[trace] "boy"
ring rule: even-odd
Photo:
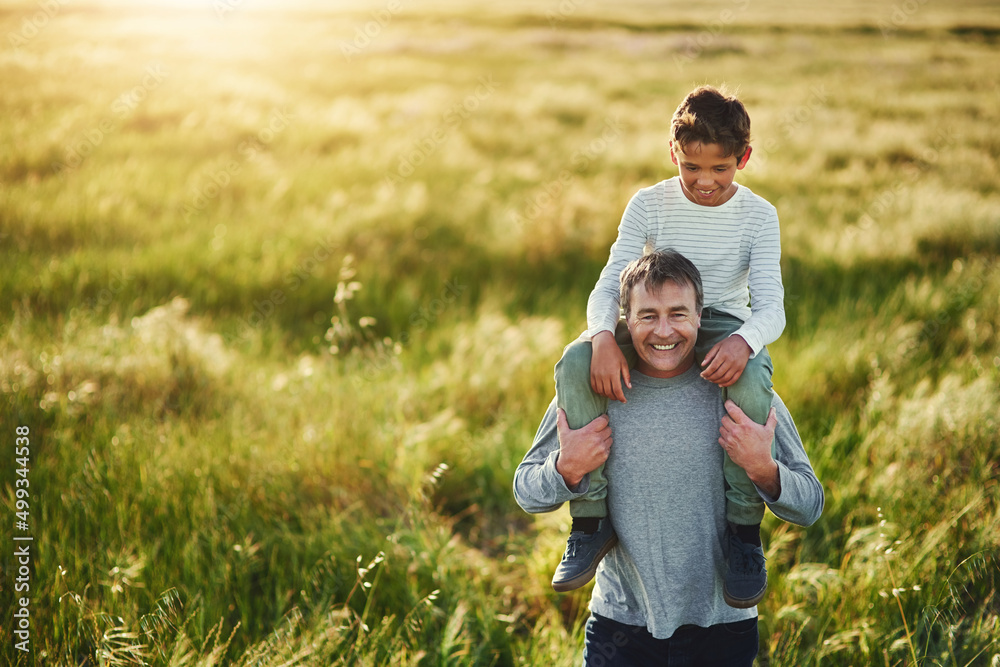
[[[737,171],[744,168],[750,156],[750,119],[741,101],[707,85],[689,93],[672,116],[670,149],[672,162],[678,166],[680,175],[639,191],[627,205],[609,259],[588,301],[588,331],[566,349],[555,370],[557,405],[565,411],[570,429],[580,429],[607,411],[607,399],[625,400],[620,383],[631,387],[629,369],[637,360],[626,328],[619,326],[620,312],[618,292],[620,270],[648,250],[675,249],[693,261],[704,280],[705,302],[696,349],[704,378],[716,384],[755,422],[765,424],[773,397],[771,361],[765,346],[777,339],[784,327],[778,218],[773,206],[733,180]],[[767,580],[759,531],[765,505],[744,471],[726,456],[725,470],[729,552],[724,591],[725,602],[739,608],[754,607],[764,596]],[[618,542],[606,510],[607,481],[600,468],[590,474],[587,496],[570,504],[573,525],[565,554],[551,583],[558,592],[579,588],[593,578],[599,562]],[[666,352],[674,343],[662,346]]]

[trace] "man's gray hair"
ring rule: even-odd
[[[693,263],[677,251],[671,250],[663,250],[647,254],[631,262],[622,272],[620,278],[620,303],[626,318],[630,313],[633,288],[642,283],[649,292],[657,291],[663,284],[669,281],[680,286],[691,285],[695,290],[696,310],[699,315],[703,307],[703,287],[700,273]]]

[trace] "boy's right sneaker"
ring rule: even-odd
[[[580,588],[593,579],[600,561],[618,542],[618,538],[608,518],[598,519],[597,529],[589,532],[584,529],[574,529],[568,539],[565,553],[553,577],[552,586],[558,592],[567,592]],[[574,520],[574,524],[578,524],[579,520]]]
[[[737,608],[749,608],[758,604],[764,597],[767,586],[766,560],[762,547],[742,541],[731,526],[728,531],[728,542],[729,550],[726,575],[724,581],[724,599],[729,606]]]

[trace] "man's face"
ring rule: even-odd
[[[694,353],[700,320],[700,314],[696,309],[695,288],[689,284],[680,285],[668,280],[658,290],[648,291],[643,283],[633,288],[630,310],[626,320],[639,359],[636,369],[649,377],[668,378],[682,374],[694,364],[695,357]]]
[[[737,171],[743,169],[749,158],[749,148],[745,155],[724,157],[720,144],[705,144],[695,141],[683,147],[671,141],[670,147],[672,162],[677,164],[684,194],[691,201],[702,206],[718,206],[731,199],[737,189],[733,182]]]

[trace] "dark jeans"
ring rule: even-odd
[[[691,625],[681,626],[669,639],[655,639],[645,627],[627,625],[592,613],[585,629],[584,667],[751,667],[757,654],[758,646],[757,617],[733,623],[713,625],[707,628]]]

